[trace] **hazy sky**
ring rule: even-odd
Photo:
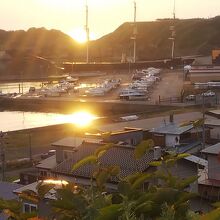
[[[25,29],[25,30],[31,27],[45,27],[49,29],[58,29],[64,32],[69,33],[80,28],[84,28],[85,18],[85,0],[0,0],[0,29],[10,30]],[[124,22],[133,20],[133,0],[88,0],[89,10],[89,16],[90,30],[97,38],[112,31]],[[176,14],[178,18],[212,17],[220,14],[220,0],[176,0]],[[173,8],[173,0],[136,0],[137,4],[137,21],[145,21],[154,20],[157,18],[171,17]]]

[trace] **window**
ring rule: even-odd
[[[23,212],[26,213],[36,212],[37,210],[37,205],[33,204],[25,203],[23,205]]]

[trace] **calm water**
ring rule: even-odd
[[[19,112],[13,111],[15,112],[3,111],[5,112],[0,112],[0,131],[4,132],[18,130],[31,128],[40,127],[65,123],[68,123],[71,115],[66,115],[50,113],[45,113],[25,112]]]

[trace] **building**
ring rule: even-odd
[[[104,146],[108,143],[113,143],[113,146],[106,152],[98,158],[99,166],[102,168],[110,166],[120,166],[120,172],[118,176],[109,178],[105,188],[109,191],[113,191],[117,190],[117,184],[120,180],[120,179],[138,172],[150,173],[162,168],[158,167],[151,167],[150,162],[160,159],[163,154],[166,153],[161,147],[157,146],[145,154],[142,158],[137,160],[134,155],[135,147],[144,140],[145,135],[143,129],[129,128],[125,128],[124,130],[102,135],[91,135],[84,137],[71,137],[65,138],[54,143],[51,143],[57,154],[41,161],[37,166],[36,164],[36,170],[38,175],[37,180],[48,179],[64,180],[77,184],[75,185],[90,186],[93,174],[97,167],[92,164],[85,165],[73,171],[74,164],[88,156],[93,155],[97,148]],[[182,179],[198,175],[198,167],[207,167],[207,161],[195,156],[190,156],[178,160],[174,167],[171,168],[171,174]],[[44,216],[45,213],[50,213],[50,208],[48,201],[54,198],[53,192],[51,192],[50,197],[45,198],[38,204],[31,203],[30,201],[23,201],[23,211],[28,212],[33,209],[39,210],[40,216]],[[172,136],[175,135],[181,139],[184,132],[189,132],[192,128],[192,126],[178,130],[175,124],[176,131],[181,131],[180,133],[168,134],[172,137],[167,140],[175,141],[177,140]],[[35,182],[14,191],[18,194],[27,189],[36,192],[38,182]],[[198,192],[198,182],[194,183],[189,185],[186,190],[193,192]],[[150,184],[162,184],[162,182],[155,182],[155,180],[151,180],[144,183],[144,187]]]
[[[214,49],[216,50],[212,50],[212,63],[215,64],[219,65],[220,63],[220,49]]]
[[[202,175],[202,178],[200,178],[199,183],[199,192],[201,196],[201,197],[212,200],[219,201],[220,197],[220,149],[220,143],[218,143],[202,150],[203,155],[204,154],[208,161],[208,167]]]
[[[183,152],[193,153],[197,152],[201,146],[202,134],[202,129],[200,128],[195,128],[194,129],[193,124],[191,124],[184,126],[179,125],[174,122],[173,123],[172,117],[169,122],[164,121],[164,123],[160,127],[154,128],[149,131],[151,133],[151,137],[154,141],[156,145],[160,146],[166,149],[172,149],[179,153],[185,153]],[[209,130],[206,130],[206,135],[208,139],[209,136]]]
[[[215,82],[219,81],[220,77],[220,66],[207,65],[202,65],[198,66],[192,66],[191,70],[190,68],[188,75],[187,73],[187,78],[189,78],[190,82],[193,83],[204,83],[211,82],[211,81]]]
[[[212,144],[216,144],[216,143],[220,142],[220,111],[218,110],[211,110],[213,111],[209,111],[205,114],[207,114],[205,122],[205,126],[210,130],[210,139],[208,139],[208,143]]]
[[[18,200],[18,196],[17,195],[13,193],[13,191],[23,186],[20,184],[5,182],[0,182],[0,198],[6,200]],[[2,210],[0,210],[0,220],[4,220],[8,219],[8,217],[6,213],[5,215],[2,211],[1,213]]]

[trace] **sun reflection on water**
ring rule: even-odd
[[[86,127],[90,125],[94,120],[98,119],[98,117],[89,112],[85,111],[79,111],[81,112],[76,112],[72,114],[68,115],[66,115],[58,116],[56,119],[58,123],[71,123],[79,127]]]

